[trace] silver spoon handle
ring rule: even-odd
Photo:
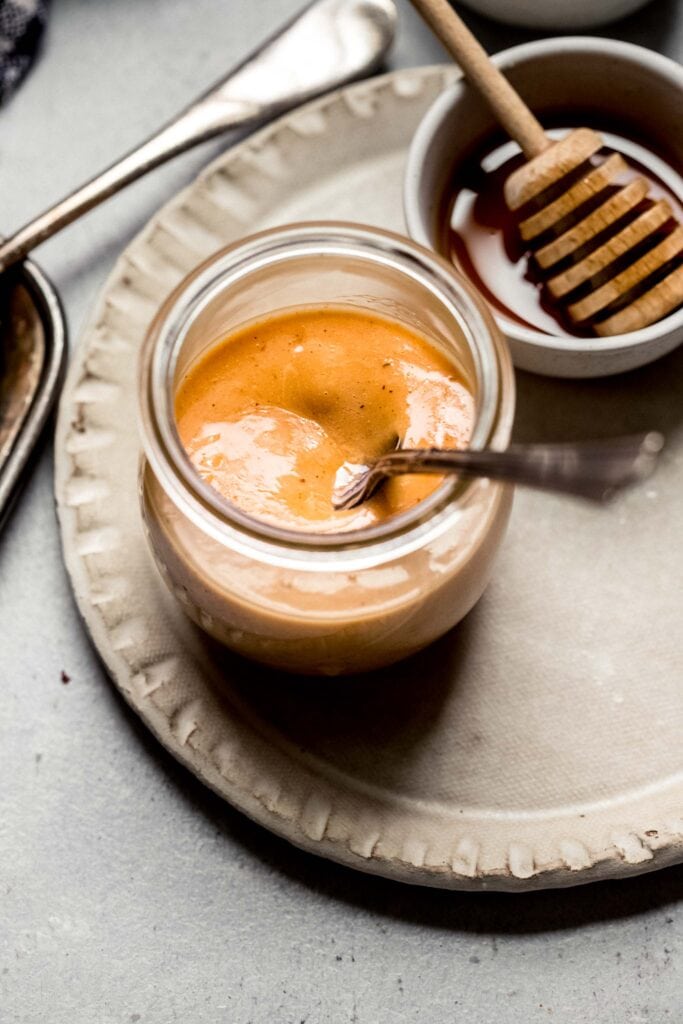
[[[0,245],[0,270],[19,260],[35,247],[102,201],[170,158],[227,130],[262,122],[312,97],[372,71],[378,66],[393,40],[396,18],[394,0],[317,0],[266,42],[240,65],[162,129],[114,164],[31,221]]]
[[[407,473],[424,473],[441,474],[454,471],[464,475],[482,476],[501,481],[570,494],[597,501],[607,500],[612,493],[649,475],[665,440],[658,432],[648,432],[629,436],[574,443],[513,445],[504,451],[482,450],[406,449],[384,454],[372,465],[373,475],[392,476]]]

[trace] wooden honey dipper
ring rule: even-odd
[[[633,331],[658,321],[683,303],[683,227],[676,223],[669,203],[648,199],[648,184],[641,176],[619,187],[613,181],[628,168],[625,160],[616,152],[599,163],[591,162],[603,145],[600,135],[590,128],[577,128],[558,141],[549,139],[540,123],[446,0],[412,0],[414,6],[447,48],[510,136],[519,144],[528,162],[513,172],[504,185],[504,198],[509,209],[518,213],[521,239],[533,249],[534,260],[545,276],[544,286],[552,299],[564,306],[572,321],[604,337]]]

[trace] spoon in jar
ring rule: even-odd
[[[455,473],[467,477],[477,476],[575,496],[598,502],[605,502],[618,491],[649,476],[664,445],[664,437],[657,432],[651,431],[633,435],[570,443],[510,445],[506,450],[406,449],[397,448],[382,455],[367,464],[344,463],[336,473],[332,504],[336,510],[350,509],[362,504],[390,477],[406,474],[438,474]]]

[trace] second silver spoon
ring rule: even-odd
[[[394,0],[315,0],[199,99],[141,145],[0,243],[0,271],[6,268],[86,212],[165,161],[228,130],[253,127],[331,89],[375,71],[393,41],[397,16]]]

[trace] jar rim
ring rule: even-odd
[[[401,553],[412,550],[446,530],[475,482],[471,479],[448,478],[418,504],[379,523],[351,531],[322,533],[284,528],[251,515],[231,503],[199,476],[180,440],[173,411],[176,368],[183,342],[191,325],[216,296],[258,270],[304,256],[352,256],[408,276],[431,292],[459,325],[473,361],[476,380],[476,413],[470,443],[471,447],[504,447],[509,439],[514,409],[514,375],[506,344],[489,311],[470,283],[440,256],[405,237],[383,229],[336,221],[321,221],[286,225],[261,231],[219,250],[181,281],[161,307],[148,332],[141,355],[139,419],[144,450],[148,463],[174,502],[203,532],[248,554],[274,564],[297,565],[304,556],[309,569],[312,556],[324,565],[346,553],[365,564],[369,551],[374,564]]]

